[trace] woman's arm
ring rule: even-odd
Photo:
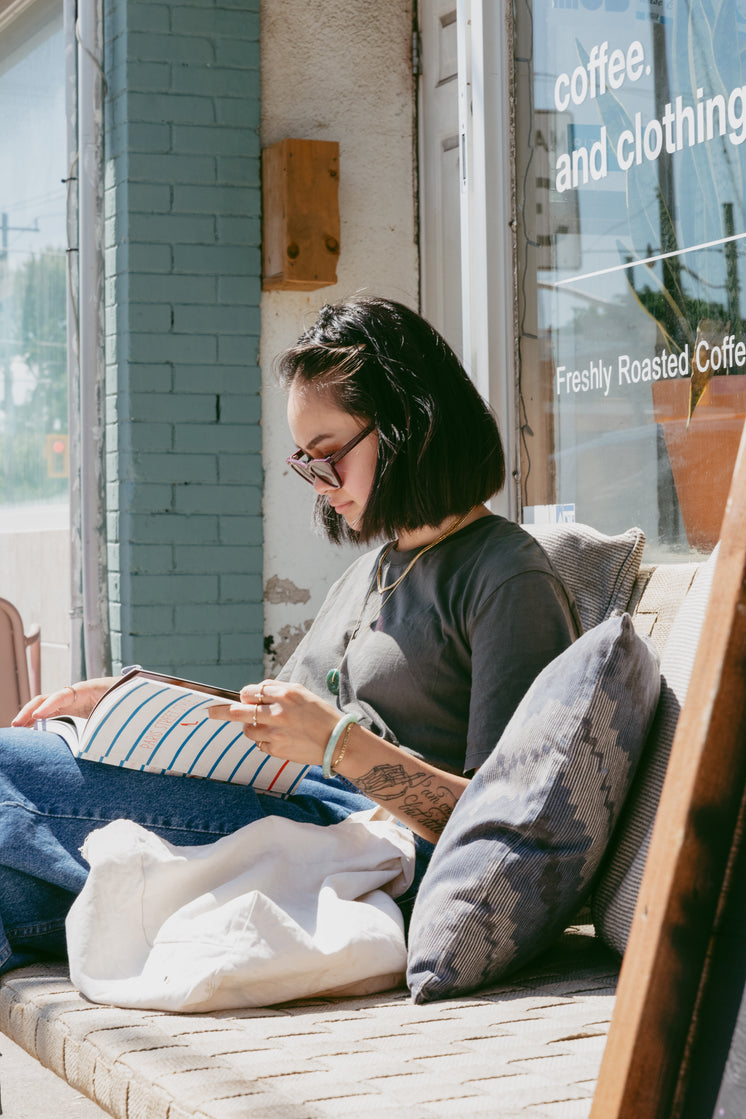
[[[467,778],[444,771],[383,740],[363,727],[353,725],[344,755],[336,770],[354,784],[362,792],[383,806],[420,836],[434,843],[442,831],[457,801],[469,783]]]
[[[439,769],[411,755],[358,725],[353,725],[345,738],[344,755],[334,770],[356,785],[360,791],[387,809],[416,833],[432,842],[436,841],[458,799],[468,784],[468,779]],[[264,752],[305,764],[321,765],[327,743],[340,718],[339,710],[300,685],[269,680],[259,685],[249,685],[241,690],[241,704],[211,708],[216,717],[244,723],[244,734],[256,741]],[[342,754],[341,741],[334,756]]]

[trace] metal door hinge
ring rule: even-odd
[[[414,77],[419,77],[422,72],[422,52],[421,37],[418,29],[413,29],[412,34],[412,73]]]

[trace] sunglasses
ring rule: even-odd
[[[313,484],[318,480],[334,488],[341,488],[342,482],[335,468],[335,464],[348,454],[354,447],[375,430],[375,424],[370,424],[354,436],[348,443],[328,457],[321,459],[308,459],[304,461],[305,452],[299,450],[285,460],[297,473],[308,482]]]

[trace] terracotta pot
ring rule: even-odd
[[[686,425],[689,394],[689,378],[653,382],[652,390],[655,419],[662,427],[689,546],[705,551],[711,550],[718,540],[746,411],[746,374],[712,377],[697,405],[688,431]]]

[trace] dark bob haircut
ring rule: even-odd
[[[499,491],[505,480],[504,452],[495,419],[445,340],[421,316],[403,305],[373,296],[322,308],[314,325],[290,348],[278,356],[278,378],[285,389],[301,384],[329,389],[335,404],[364,423],[374,422],[378,435],[378,460],[370,497],[357,528],[353,531],[322,496],[317,500],[316,519],[331,540],[369,541],[439,524],[451,516],[464,514]]]

